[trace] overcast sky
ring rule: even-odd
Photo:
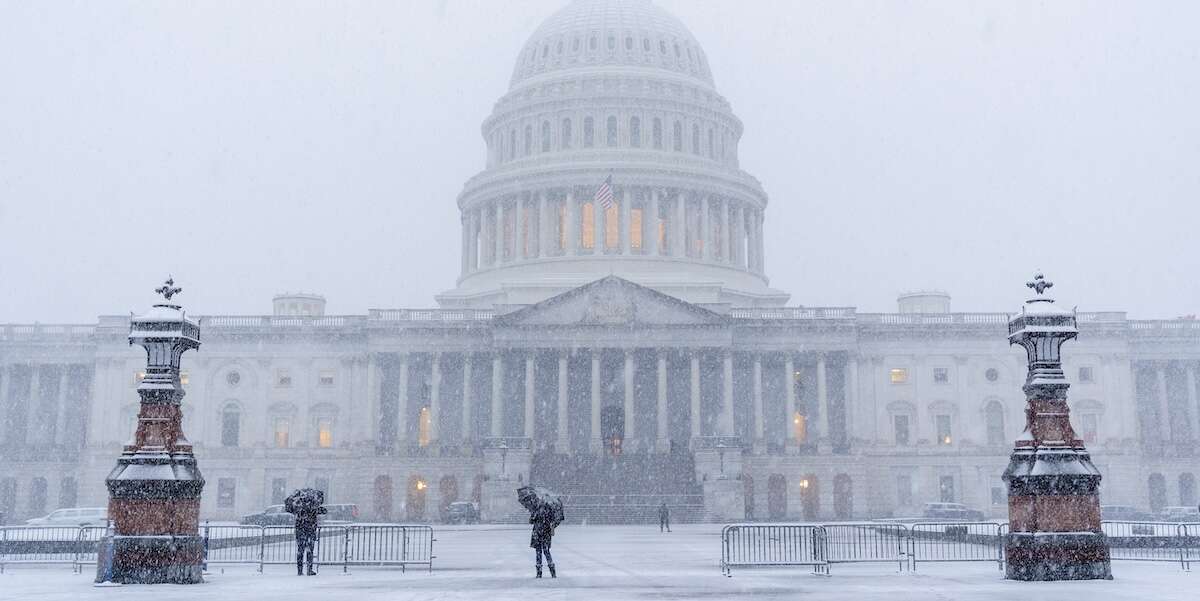
[[[460,263],[460,226],[455,200],[464,182],[485,164],[480,124],[507,88],[515,57],[528,35],[565,0],[445,0],[377,2],[0,2],[0,322],[84,322],[145,307],[168,272],[187,290],[181,298],[194,314],[266,314],[276,292],[303,290],[326,294],[330,313],[363,313],[370,307],[434,307],[433,295],[454,286]],[[792,305],[856,305],[860,311],[894,311],[897,292],[922,288],[947,289],[957,311],[1014,311],[1034,268],[1044,269],[1061,301],[1091,310],[1128,310],[1132,316],[1168,318],[1200,310],[1200,2],[848,2],[656,0],[690,27],[707,51],[718,88],[745,124],[740,162],[767,190],[766,265],[773,286],[792,293]]]

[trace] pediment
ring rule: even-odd
[[[722,324],[725,320],[720,314],[615,276],[610,276],[497,318],[497,323],[505,325],[574,326],[616,326],[661,325],[674,326]]]

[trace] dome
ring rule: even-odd
[[[713,82],[705,55],[696,39],[680,20],[648,0],[575,0],[543,22],[526,43],[518,56],[510,87],[515,88],[525,81],[546,74],[556,74],[574,70],[621,65],[666,71],[712,86]]]

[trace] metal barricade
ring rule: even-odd
[[[916,523],[911,526],[909,544],[912,567],[915,571],[918,562],[996,562],[999,568],[1003,570],[1004,558],[1004,543],[1003,534],[1007,525],[991,522],[938,522],[936,523]]]
[[[1200,562],[1200,523],[1185,523],[1178,526],[1179,535],[1182,539],[1182,560],[1184,570],[1189,571],[1191,562]]]
[[[209,564],[226,565],[235,564],[254,565],[262,572],[263,550],[263,527],[252,525],[212,525],[205,523],[199,530],[204,540],[205,570]]]
[[[346,551],[345,565],[400,566],[403,571],[409,565],[427,565],[432,572],[434,535],[432,527],[420,525],[359,525],[350,527],[345,541]]]
[[[1182,536],[1179,523],[1149,522],[1104,521],[1101,526],[1108,541],[1111,559],[1125,561],[1174,562],[1187,569],[1186,537]]]
[[[909,536],[909,529],[904,524],[879,523],[838,523],[822,525],[826,532],[827,551],[826,556],[829,563],[897,563],[899,571],[903,571],[906,561],[907,543]]]
[[[817,525],[785,524],[734,524],[723,527],[721,535],[722,554],[721,565],[722,573],[731,577],[732,567],[811,566],[814,574],[828,574],[828,562],[826,558],[826,533],[824,527]]]
[[[94,565],[98,562],[99,552],[99,546],[109,530],[109,526],[85,526],[80,528],[75,564],[75,573],[82,573],[84,565]]]
[[[3,573],[6,564],[63,564],[76,565],[80,547],[80,537],[83,529],[78,526],[9,526],[0,528],[0,573]]]

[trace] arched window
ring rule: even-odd
[[[675,121],[673,125],[673,150],[677,152],[681,152],[683,148],[682,133],[682,125],[680,121]]]
[[[988,445],[1003,445],[1006,441],[1004,418],[1004,409],[1002,405],[999,401],[994,400],[987,403],[984,413],[986,428],[986,439]]]
[[[240,443],[240,409],[236,403],[229,403],[222,409],[221,416],[221,445],[224,447],[238,447]]]
[[[549,152],[551,149],[551,128],[548,121],[544,121],[542,125],[541,138],[541,152]]]
[[[610,147],[615,147],[618,143],[618,137],[617,118],[614,116],[608,116],[606,124],[606,144]]]
[[[635,148],[639,148],[641,145],[640,118],[636,116],[630,118],[630,145]]]
[[[692,153],[696,155],[700,155],[700,130],[698,125],[693,124],[692,135]]]
[[[803,519],[806,521],[816,521],[819,517],[820,510],[819,491],[819,483],[816,474],[808,474],[801,479],[799,483],[800,495],[803,512]]]
[[[583,131],[583,147],[590,148],[594,146],[594,119],[591,116],[585,117]]]
[[[662,122],[661,118],[655,117],[652,122],[652,140],[653,148],[659,150],[663,150],[663,139]]]
[[[1179,498],[1179,504],[1183,506],[1197,506],[1197,501],[1195,476],[1191,473],[1183,473],[1178,476]]]
[[[561,149],[564,150],[570,149],[572,145],[572,124],[571,119],[567,118],[562,120],[561,129]]]
[[[407,492],[406,514],[408,519],[412,521],[417,521],[424,518],[425,512],[428,483],[419,475],[411,475],[408,481]]]
[[[1159,473],[1152,473],[1148,478],[1148,488],[1149,504],[1152,511],[1156,513],[1167,505],[1167,497],[1165,479],[1163,475]]]
[[[533,150],[532,141],[532,134],[533,134],[531,125],[526,125],[524,129],[524,137],[523,156],[530,156]]]

